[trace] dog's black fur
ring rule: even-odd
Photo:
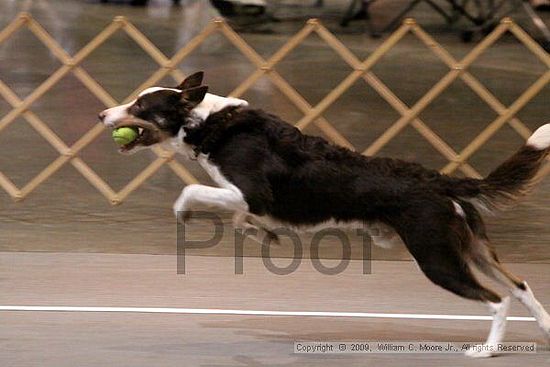
[[[484,180],[455,178],[425,168],[418,164],[390,158],[366,157],[348,149],[332,145],[322,138],[305,135],[295,128],[275,116],[256,109],[230,107],[212,115],[202,124],[192,128],[184,128],[186,132],[185,143],[195,147],[198,153],[208,154],[211,162],[219,167],[224,176],[241,190],[253,214],[270,216],[290,225],[316,224],[333,219],[339,222],[359,221],[384,223],[395,229],[428,277],[436,283],[464,297],[497,303],[500,299],[495,293],[480,286],[472,275],[466,263],[468,255],[476,251],[470,246],[479,246],[480,241],[472,241],[472,235],[486,243],[487,237],[481,216],[468,199],[476,198],[490,208],[497,206],[499,199],[509,199],[524,193],[548,152],[525,146]],[[462,206],[466,219],[457,213],[453,201]],[[521,281],[514,282],[521,287]]]
[[[504,201],[523,193],[538,170],[547,152],[535,150],[527,145],[484,180],[458,178],[442,175],[437,171],[427,169],[418,164],[390,158],[367,157],[342,147],[336,146],[319,137],[304,135],[296,128],[261,110],[230,107],[212,115],[201,125],[191,128],[183,128],[186,132],[185,142],[195,147],[198,153],[209,154],[209,159],[221,169],[225,176],[242,189],[248,202],[252,203],[253,213],[262,215],[267,214],[292,224],[313,224],[333,218],[338,221],[362,220],[391,222],[391,217],[409,208],[411,199],[416,196],[428,196],[433,200],[439,197],[452,206],[450,198],[459,201],[470,198],[477,198],[489,208],[497,206],[499,201]]]
[[[196,124],[189,123],[189,113],[204,97],[207,87],[201,86],[202,74],[198,72],[179,86],[183,94],[170,90],[164,90],[142,96],[129,109],[130,113],[140,119],[152,122],[168,136],[175,136],[182,127],[185,132],[184,142],[193,148],[197,154],[205,154],[230,182],[241,190],[252,214],[266,215],[293,226],[318,224],[332,219],[338,222],[380,222],[394,229],[401,238],[425,274],[435,283],[461,296],[482,301],[498,302],[501,298],[493,292],[481,286],[471,273],[469,265],[473,256],[481,256],[486,269],[494,266],[501,267],[489,242],[480,213],[472,201],[489,210],[494,210],[526,193],[532,185],[534,177],[549,151],[535,149],[526,145],[485,179],[458,178],[444,175],[415,163],[389,158],[367,157],[342,147],[336,146],[319,137],[309,136],[273,115],[257,109],[238,107],[228,107],[211,115],[203,122]],[[507,277],[519,288],[523,283],[514,277]],[[463,214],[458,212],[455,203],[462,209]]]

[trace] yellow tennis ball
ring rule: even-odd
[[[123,127],[115,129],[114,129],[112,133],[112,137],[115,142],[120,145],[125,145],[130,143],[135,140],[138,136],[139,135],[138,130],[137,128],[131,127]]]

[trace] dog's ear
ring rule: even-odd
[[[189,102],[195,105],[199,104],[204,98],[208,90],[208,86],[198,86],[200,87],[196,87],[188,89],[183,90],[182,93],[181,98],[187,102]]]
[[[204,72],[200,71],[199,71],[187,77],[177,88],[178,89],[183,90],[192,88],[200,86],[202,82],[204,76]]]

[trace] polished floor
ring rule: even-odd
[[[388,318],[320,317],[200,314],[169,314],[114,312],[74,312],[0,311],[2,326],[0,330],[0,362],[4,366],[95,366],[100,365],[133,366],[332,366],[336,365],[349,366],[542,366],[550,362],[550,353],[545,345],[545,340],[534,322],[510,321],[505,341],[537,342],[538,354],[507,354],[488,360],[473,360],[458,354],[388,354],[306,355],[293,353],[293,342],[298,341],[419,341],[480,342],[487,336],[489,321]],[[321,275],[306,261],[292,274],[284,277],[271,274],[257,257],[244,260],[244,275],[233,275],[233,259],[221,257],[191,257],[187,259],[187,275],[176,275],[174,256],[158,255],[27,253],[0,253],[0,263],[8,265],[0,268],[3,291],[0,295],[0,304],[46,306],[107,307],[163,307],[235,310],[317,311],[459,315],[487,315],[486,307],[456,297],[431,285],[410,262],[379,261],[372,264],[373,274],[363,275],[361,261],[352,261],[347,269],[337,276]],[[550,276],[546,265],[515,264],[510,269],[525,276],[543,304],[550,304],[547,288]],[[510,310],[510,316],[526,316],[524,309],[514,300]],[[334,266],[334,260],[326,260],[326,266]]]
[[[69,164],[45,182],[24,201],[16,203],[0,189],[0,305],[133,306],[467,314],[486,315],[484,307],[461,300],[434,287],[419,274],[404,248],[372,249],[373,274],[359,277],[351,270],[333,277],[306,270],[286,277],[261,272],[261,249],[251,241],[244,244],[244,255],[249,257],[243,279],[231,272],[235,243],[230,225],[225,227],[224,237],[216,246],[189,251],[191,262],[200,276],[175,276],[177,229],[170,209],[183,185],[167,167],[163,167],[121,205],[114,207]],[[487,322],[430,321],[278,318],[233,316],[86,314],[2,312],[0,316],[0,365],[13,366],[112,365],[299,366],[366,365],[479,365],[460,356],[417,355],[410,357],[378,356],[365,360],[361,356],[317,357],[292,355],[292,340],[406,340],[482,340],[488,329]],[[124,15],[165,54],[170,57],[218,15],[207,1],[182,1],[182,7],[171,7],[171,1],[155,0],[145,8],[78,0],[8,0],[0,2],[0,28],[4,27],[22,11],[28,11],[72,56],[118,15]],[[550,274],[550,177],[545,178],[533,194],[515,208],[488,219],[491,236],[502,259],[515,271],[531,280],[543,304],[550,308],[548,282]],[[345,30],[337,24],[346,7],[343,1],[327,1],[324,9],[288,6],[275,13],[285,21],[253,24],[232,19],[231,23],[239,33],[262,57],[269,57],[312,16],[317,16],[358,58],[365,58],[385,40],[366,37],[364,22],[354,22]],[[504,105],[509,105],[548,68],[510,36],[505,37],[474,63],[470,70]],[[498,115],[461,81],[456,82],[419,116],[457,151],[461,149]],[[407,36],[372,69],[409,107],[420,98],[449,70],[413,36]],[[316,36],[312,36],[283,60],[276,70],[314,106],[349,73],[351,69]],[[359,149],[364,149],[400,116],[364,82],[359,81],[323,115]],[[157,65],[125,35],[119,33],[87,58],[82,65],[116,99],[121,100],[156,70]],[[96,123],[96,114],[105,107],[85,89],[71,74],[30,107],[69,145]],[[26,29],[0,45],[0,78],[23,99],[61,65]],[[21,187],[59,155],[21,117],[0,133],[0,170]],[[224,39],[215,35],[179,65],[185,73],[203,69],[213,93],[227,94],[256,69]],[[107,131],[81,153],[81,157],[117,191],[154,159],[148,151],[128,157],[118,155]],[[447,163],[415,130],[408,127],[379,154],[413,160],[438,169]],[[456,58],[464,57],[474,45],[460,42],[461,23],[450,27],[424,5],[410,14]],[[487,174],[522,144],[522,139],[507,126],[469,160],[483,174]],[[295,122],[303,116],[267,78],[262,78],[243,96],[253,104]],[[550,121],[550,88],[549,84],[517,115],[531,129]],[[550,357],[544,353],[533,356],[513,355],[482,362],[488,365],[543,365]],[[507,340],[543,341],[533,323],[512,323]],[[407,2],[395,0],[373,4],[374,24],[382,24]],[[320,247],[321,259],[339,259],[342,248],[327,240]],[[280,264],[287,264],[295,249],[286,245],[271,249]],[[198,237],[211,235],[209,223],[196,223],[187,230]],[[193,162],[183,162],[198,179],[208,182],[204,173]],[[351,237],[353,260],[363,255],[360,239]],[[303,258],[309,257],[310,236],[304,236]],[[0,117],[10,112],[9,104],[0,98]],[[524,15],[513,13],[518,23],[532,30]],[[515,304],[512,315],[525,315]],[[163,85],[172,85],[176,81],[165,79]],[[321,134],[310,126],[305,132]]]

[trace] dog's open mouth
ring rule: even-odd
[[[129,127],[136,128],[138,132],[137,138],[127,144],[121,145],[119,148],[119,152],[124,153],[129,153],[135,148],[141,146],[149,146],[161,142],[163,134],[161,130],[154,124],[145,120],[140,119],[138,118],[130,117],[119,121],[114,128]]]
[[[138,137],[129,143],[127,144],[121,145],[119,148],[119,152],[123,153],[131,151],[134,148],[140,145],[146,145],[142,143],[152,140],[151,139],[151,137],[152,133],[148,129],[140,127],[137,127],[138,133],[139,133]],[[132,126],[126,125],[123,127],[130,127]],[[151,144],[146,144],[149,145]]]

